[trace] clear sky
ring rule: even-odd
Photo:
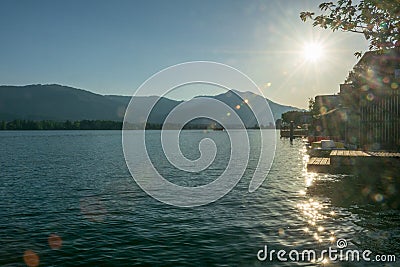
[[[130,95],[150,76],[166,67],[187,61],[208,60],[231,65],[248,75],[263,91],[265,96],[276,102],[305,108],[309,97],[319,94],[336,93],[352,67],[358,61],[352,54],[356,51],[365,51],[368,46],[363,36],[313,28],[311,23],[303,23],[298,16],[301,11],[315,10],[323,0],[255,0],[239,1],[217,0],[154,0],[130,1],[72,0],[66,1],[0,0],[0,84],[16,85],[57,83],[76,87],[102,94],[117,94]],[[311,59],[305,50],[305,45],[318,44],[310,50],[320,50],[320,57]]]

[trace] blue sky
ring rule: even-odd
[[[224,63],[236,68],[248,75],[263,91],[265,96],[280,103],[306,107],[308,98],[318,94],[336,93],[338,87],[357,60],[353,55],[355,51],[366,50],[368,45],[361,35],[317,29],[299,19],[299,11],[315,10],[321,1],[308,0],[191,1],[163,0],[133,1],[73,1],[24,1],[0,0],[0,84],[10,84],[15,85],[56,83],[85,89],[102,94],[117,94],[130,95],[150,76],[166,67],[187,61],[206,60]],[[304,59],[303,45],[316,41],[322,48],[322,57],[313,62]]]

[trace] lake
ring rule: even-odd
[[[304,144],[301,139],[295,139],[293,145],[286,139],[277,139],[277,147],[274,161],[268,176],[260,188],[252,193],[247,192],[255,162],[251,160],[243,177],[232,191],[216,202],[195,208],[180,208],[167,205],[150,197],[140,189],[130,175],[123,156],[120,131],[0,131],[0,169],[1,173],[0,196],[0,266],[25,266],[24,259],[38,258],[41,266],[174,266],[178,265],[199,266],[264,266],[272,263],[257,259],[257,253],[267,245],[269,250],[311,249],[322,250],[335,245],[338,239],[347,240],[347,249],[370,250],[375,254],[400,254],[400,212],[396,203],[386,201],[385,195],[375,188],[362,184],[355,176],[306,173],[307,156]],[[225,168],[229,154],[229,148],[226,133],[221,131],[199,131],[182,131],[183,153],[193,159],[199,156],[198,141],[205,137],[216,139],[218,151],[215,161],[205,173],[195,174],[173,169],[160,152],[159,131],[148,131],[146,138],[150,158],[156,162],[157,170],[176,184],[192,186],[202,185],[216,178]],[[250,136],[254,140],[251,158],[257,151],[258,134],[255,130]],[[279,262],[276,258],[272,264],[292,266],[293,262]],[[301,262],[297,265],[315,265],[309,262]],[[272,130],[263,130],[273,138]],[[399,190],[394,185],[386,190]],[[345,261],[337,265],[347,265]],[[358,262],[361,267],[366,262]]]

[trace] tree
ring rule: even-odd
[[[300,13],[300,17],[303,22],[310,18],[313,22],[313,27],[318,26],[325,29],[329,28],[333,31],[341,30],[347,32],[351,32],[363,34],[370,43],[369,50],[380,50],[386,48],[392,48],[396,46],[400,46],[400,0],[362,0],[358,1],[346,0],[338,0],[337,3],[329,2],[325,2],[319,5],[322,14],[315,16],[315,13],[307,11]],[[354,54],[359,57],[362,55],[359,51]]]
[[[309,105],[308,103],[309,110],[307,111],[312,112],[315,106],[315,102],[314,98],[309,98],[308,101]]]
[[[311,118],[311,116],[310,112],[304,111],[289,111],[282,114],[282,122],[289,123],[292,121],[296,124],[294,125],[301,125],[309,122]]]

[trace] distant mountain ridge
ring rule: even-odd
[[[94,93],[81,89],[55,84],[40,85],[12,86],[5,85],[0,86],[0,120],[10,121],[15,119],[34,120],[49,120],[62,121],[69,120],[73,121],[80,120],[106,120],[121,121],[123,120],[126,108],[131,98],[130,96],[110,95],[102,95]],[[229,91],[216,96],[210,96],[227,104],[233,108],[243,100],[239,97],[250,100],[255,108],[258,102],[263,101],[262,96],[247,92],[241,92],[235,91],[240,97]],[[152,123],[162,123],[169,112],[175,107],[182,102],[166,98],[161,98],[150,115],[148,121]],[[267,99],[273,114],[272,124],[276,119],[281,118],[282,113],[292,110],[302,110],[295,107],[281,105]],[[135,97],[138,102],[144,104],[150,100],[153,96]],[[244,108],[241,113],[250,126],[253,122]]]

